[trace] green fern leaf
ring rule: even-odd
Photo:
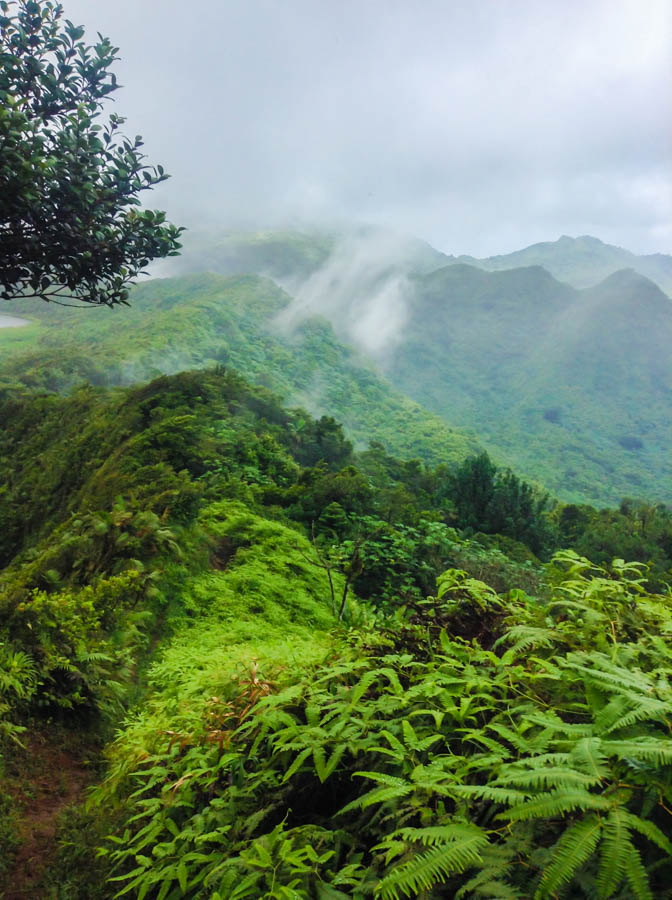
[[[492,802],[500,804],[505,803],[512,805],[520,803],[521,799],[525,799],[531,796],[531,793],[520,790],[502,788],[489,785],[456,785],[451,785],[451,792],[459,796],[470,797],[479,797]]]
[[[593,786],[602,779],[569,768],[553,767],[540,767],[526,771],[517,771],[501,776],[494,782],[492,786],[517,786],[535,789],[546,787],[585,788]]]
[[[442,826],[430,826],[423,828],[416,828],[410,827],[399,829],[390,835],[391,840],[400,837],[407,842],[417,842],[427,846],[449,841],[455,841],[459,839],[468,839],[474,836],[483,836],[481,830],[475,826],[464,824],[450,824]]]
[[[400,780],[399,786],[394,786],[377,788],[364,794],[341,809],[338,813],[340,815],[358,809],[365,809],[374,804],[379,803],[384,803],[388,801],[398,799],[406,796],[414,790],[414,786]]]
[[[505,818],[511,821],[522,821],[540,818],[554,818],[569,812],[593,810],[597,811],[610,809],[612,804],[608,798],[579,789],[569,789],[565,790],[556,790],[543,795],[539,796],[499,814],[498,818]]]
[[[463,872],[467,868],[481,862],[481,850],[488,844],[488,838],[480,831],[463,840],[439,845],[392,869],[378,884],[375,889],[375,895],[383,900],[399,900],[400,893],[407,897],[417,897],[421,891],[428,891],[435,885],[444,882],[451,874]]]
[[[653,900],[653,896],[646,871],[643,865],[637,849],[631,845],[625,863],[625,876],[635,900]]]
[[[633,814],[623,810],[622,814],[625,821],[629,827],[637,831],[644,836],[670,856],[672,856],[672,843],[656,825]]]
[[[614,755],[621,759],[632,759],[654,763],[658,765],[667,765],[672,763],[672,744],[668,738],[658,738],[651,736],[645,736],[628,740],[602,740],[602,747],[608,755]]]
[[[598,900],[606,900],[611,897],[623,880],[625,872],[626,859],[631,846],[630,836],[623,809],[615,808],[609,814],[603,824],[603,837],[600,850],[600,862],[596,882]]]
[[[644,698],[638,696],[630,700],[631,709],[611,724],[604,732],[609,733],[630,727],[638,722],[645,721],[667,721],[672,711],[672,705],[652,698]]]
[[[572,723],[565,723],[559,716],[552,714],[530,713],[525,715],[526,720],[550,730],[554,733],[560,733],[569,737],[580,736],[591,737],[592,726]]]
[[[609,770],[605,764],[606,758],[601,748],[601,742],[599,738],[595,737],[587,737],[578,741],[572,750],[569,759],[570,763],[574,765],[588,774],[594,779],[594,783],[597,783],[607,776]]]
[[[552,861],[543,874],[535,895],[535,900],[543,900],[554,895],[558,889],[571,880],[578,868],[588,860],[596,848],[600,836],[601,824],[597,816],[592,815],[569,826],[554,846]]]

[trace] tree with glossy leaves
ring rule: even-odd
[[[152,260],[178,254],[181,229],[166,222],[165,213],[140,208],[140,196],[168,177],[161,166],[147,165],[140,136],[128,140],[120,131],[125,119],[113,114],[101,121],[102,108],[119,85],[109,67],[118,59],[116,47],[100,35],[92,46],[84,40],[84,30],[64,18],[62,6],[50,0],[0,1],[0,298],[8,301],[31,297],[58,302],[113,306],[127,302],[130,285]]]

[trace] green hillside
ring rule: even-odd
[[[630,268],[657,284],[668,296],[672,296],[672,257],[664,254],[636,255],[625,249],[604,243],[597,238],[585,235],[575,238],[563,236],[556,241],[538,243],[513,253],[478,259],[470,256],[455,257],[456,262],[469,264],[491,271],[496,271],[534,265],[543,266],[556,278],[578,288],[594,286],[618,270]]]
[[[540,266],[489,273],[464,265],[454,265],[415,279],[403,337],[384,367],[395,386],[450,422],[473,428],[487,447],[497,448],[521,471],[537,479],[563,499],[603,504],[616,502],[625,495],[670,502],[672,498],[672,464],[670,460],[672,375],[669,348],[672,344],[672,304],[654,284],[631,271],[616,273],[594,288],[578,291],[555,280]]]
[[[562,883],[576,898],[644,896],[663,896],[672,873],[670,830],[670,595],[659,581],[672,564],[672,514],[659,507],[634,505],[601,512],[571,505],[550,510],[529,486],[480,455],[452,470],[391,458],[379,445],[356,455],[335,421],[284,408],[270,392],[221,369],[174,374],[128,388],[84,385],[67,395],[19,386],[0,389],[0,749],[0,891],[12,896],[107,900],[115,896],[181,900],[319,900],[518,896],[554,900]],[[560,551],[543,566],[532,547],[546,559],[570,537],[592,557]],[[656,572],[628,559],[656,557]],[[566,852],[581,839],[581,854]]]
[[[110,68],[122,52],[100,33],[92,44],[56,0],[0,0],[0,900],[672,900],[672,256],[639,257],[590,237],[563,239],[487,260],[450,257],[418,239],[380,226],[344,225],[348,207],[400,222],[451,216],[443,231],[473,227],[512,167],[540,175],[534,157],[553,135],[516,161],[503,128],[536,126],[504,79],[494,92],[481,63],[522,35],[516,55],[535,65],[545,28],[513,4],[482,6],[475,20],[456,4],[441,29],[421,6],[348,11],[317,4],[206,4],[178,10],[137,5],[129,23],[110,5],[108,21],[132,27],[144,57],[150,15],[155,47],[181,82],[171,87],[164,62],[141,61],[162,83],[162,98],[190,98],[175,167],[193,171],[171,195],[183,211],[221,207],[230,223],[333,210],[331,227],[241,232],[218,228],[189,232],[149,206],[148,194],[171,177],[106,105],[120,86]],[[547,104],[570,140],[584,112],[552,89]],[[582,35],[568,28],[573,86],[580,85]],[[557,139],[546,176],[571,175]],[[624,182],[631,213],[649,182]],[[615,100],[626,108],[645,83],[629,63],[637,83]],[[555,189],[531,204],[550,222]],[[227,146],[212,115],[197,112],[213,95]],[[156,110],[152,141],[160,137],[168,100]],[[204,61],[171,52],[175,37]],[[476,175],[467,215],[459,192]],[[586,154],[601,143],[598,120]],[[501,109],[484,115],[490,93]],[[444,128],[453,111],[463,125]]]
[[[222,268],[250,265],[280,272],[296,300],[268,278],[258,275],[197,274],[148,282],[136,289],[130,310],[71,310],[35,304],[22,307],[35,323],[28,328],[0,329],[0,380],[61,391],[86,380],[96,384],[127,384],[163,373],[223,364],[278,392],[288,404],[341,420],[359,447],[379,439],[393,454],[455,464],[480,447],[564,500],[606,505],[627,497],[667,501],[671,500],[670,342],[672,338],[672,305],[654,284],[630,270],[615,273],[596,286],[580,290],[556,279],[540,265],[490,272],[463,263],[431,268],[445,259],[423,245],[371,229],[334,245],[335,237],[292,233],[228,236],[212,249]]]
[[[285,318],[299,327],[295,347],[305,340],[305,329],[316,328],[315,312],[328,316],[342,345],[356,346],[373,358],[395,388],[437,415],[455,429],[470,429],[491,454],[541,483],[562,499],[602,504],[614,503],[624,496],[670,500],[672,479],[667,448],[672,437],[669,412],[671,308],[665,296],[631,267],[652,258],[640,258],[592,238],[564,239],[486,262],[498,271],[489,272],[460,262],[445,266],[446,258],[425,245],[370,229],[347,237],[275,232],[254,236],[229,235],[222,244],[213,243],[212,264],[272,268],[270,252],[286,248],[283,270],[276,268],[296,298]],[[360,439],[363,420],[354,423],[343,397],[332,394],[321,405],[311,406],[311,390],[301,385],[298,399],[310,409],[333,408]],[[606,278],[588,289],[573,288],[567,281],[591,282],[606,274]],[[255,373],[240,355],[233,361],[246,372]],[[275,383],[287,397],[298,396],[281,381]],[[631,271],[612,272],[626,261]]]
[[[62,391],[86,381],[98,385],[127,384],[189,368],[225,365],[279,393],[289,405],[300,406],[317,415],[328,413],[344,423],[350,436],[363,447],[371,440],[382,441],[393,453],[454,464],[479,449],[476,439],[466,431],[449,426],[395,390],[359,353],[339,342],[327,320],[314,318],[303,323],[297,332],[288,335],[274,325],[275,317],[289,305],[290,297],[268,278],[249,276],[226,278],[211,273],[149,282],[134,290],[131,309],[68,309],[34,302],[13,310],[31,317],[33,324],[25,328],[0,329],[0,382]]]

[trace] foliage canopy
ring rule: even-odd
[[[117,49],[105,38],[90,46],[83,40],[84,30],[64,19],[61,4],[28,0],[0,2],[0,297],[5,300],[33,297],[59,302],[66,298],[97,305],[113,305],[126,302],[129,284],[152,259],[177,254],[181,229],[166,223],[164,212],[137,209],[140,194],[168,178],[162,167],[146,165],[141,136],[129,140],[119,132],[124,120],[113,113],[104,125],[98,122],[105,101],[119,87],[110,67],[117,58]]]

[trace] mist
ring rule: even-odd
[[[305,280],[296,281],[276,279],[294,300],[275,322],[282,331],[290,332],[306,319],[319,314],[330,320],[340,335],[363,350],[378,357],[392,350],[397,342],[408,314],[409,272],[416,262],[417,247],[401,236],[376,230],[340,237],[326,262]]]
[[[164,207],[172,220],[192,228],[215,226],[243,229],[322,226],[337,228],[364,221],[420,236],[447,253],[488,256],[564,235],[590,234],[641,254],[672,249],[672,7],[667,0],[570,0],[560,3],[511,0],[464,2],[380,0],[315,3],[310,0],[200,0],[186,8],[175,0],[116,0],[65,0],[65,16],[85,25],[90,40],[100,31],[121,48],[116,70],[123,88],[115,95],[114,110],[127,117],[127,131],[144,135],[149,159],[163,164],[174,177],[151,195],[151,205]]]

